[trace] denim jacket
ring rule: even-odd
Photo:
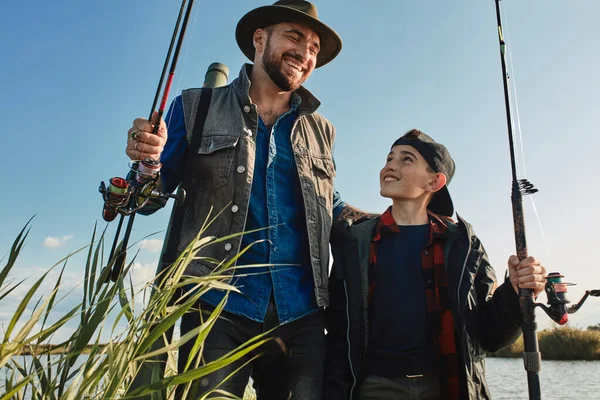
[[[249,77],[250,65],[245,65],[237,78],[230,85],[214,89],[193,172],[193,179],[188,196],[178,251],[180,252],[195,238],[212,208],[212,215],[224,210],[208,228],[204,235],[222,237],[244,231],[247,217],[255,163],[256,141],[259,119],[255,104],[251,104],[249,96]],[[302,98],[291,132],[293,156],[295,160],[304,204],[311,266],[313,274],[315,297],[319,308],[328,305],[328,294],[329,238],[332,219],[335,169],[332,156],[332,149],[335,133],[333,125],[315,111],[321,103],[309,92],[303,86],[294,92]],[[239,235],[225,242],[207,246],[200,252],[199,256],[225,261],[240,251],[241,239]],[[201,89],[190,89],[183,92],[182,99],[188,141],[191,141]],[[185,274],[200,276],[208,274],[214,265],[204,260],[193,260]]]

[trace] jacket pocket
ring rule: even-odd
[[[215,190],[227,184],[231,174],[231,170],[235,156],[235,149],[239,141],[239,135],[224,133],[209,133],[205,132],[201,140],[197,153],[199,157],[196,164],[195,172],[195,176],[199,184],[209,190]]]
[[[336,174],[333,159],[325,157],[311,156],[311,161],[313,170],[317,201],[320,205],[326,208],[330,214],[332,210],[333,194],[333,180]]]

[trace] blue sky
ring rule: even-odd
[[[3,7],[4,22],[0,26],[4,56],[0,65],[0,111],[4,127],[2,135],[1,215],[0,254],[6,253],[19,230],[33,214],[37,214],[25,249],[15,271],[15,276],[37,275],[69,252],[88,243],[95,222],[104,227],[101,217],[102,200],[97,191],[100,180],[126,175],[125,133],[135,117],[147,117],[179,7],[179,1],[146,0],[86,2],[64,0],[60,2],[11,2]],[[323,103],[319,111],[337,126],[335,153],[337,168],[336,186],[346,202],[370,211],[382,212],[389,202],[379,197],[378,173],[392,142],[405,131],[417,127],[447,145],[456,161],[458,169],[450,187],[458,213],[474,225],[501,277],[509,254],[514,252],[510,195],[510,165],[493,1],[327,1],[316,1],[321,19],[338,31],[345,45],[337,60],[315,72],[306,85]],[[600,93],[598,40],[600,30],[594,17],[600,13],[600,3],[590,0],[570,2],[503,0],[504,22],[514,70],[510,73],[516,88],[527,178],[541,190],[534,196],[541,228],[528,198],[524,201],[530,253],[542,259],[549,270],[557,270],[579,285],[569,290],[572,300],[578,299],[585,289],[600,288],[600,268],[592,252],[597,244],[593,234],[600,219],[596,206],[600,191],[596,178]],[[244,13],[265,3],[253,0],[209,1],[197,1],[182,50],[171,98],[184,88],[201,86],[207,66],[215,60],[227,64],[234,78],[245,59],[235,44],[234,27]],[[140,280],[152,277],[162,238],[161,233],[141,248],[135,275]],[[152,216],[137,218],[132,241],[166,228],[170,211],[164,210]],[[571,317],[572,324],[583,327],[600,322],[600,302],[592,298],[583,310]],[[67,269],[72,286],[82,277],[83,260],[75,256]],[[542,327],[549,326],[546,316],[539,316]],[[109,241],[116,224],[108,226]]]

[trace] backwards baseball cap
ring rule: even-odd
[[[445,174],[447,181],[444,187],[434,194],[428,206],[431,211],[439,215],[451,217],[454,213],[454,208],[452,200],[447,187],[453,177],[455,170],[455,164],[446,147],[442,144],[438,143],[429,136],[421,131],[413,129],[395,141],[392,147],[399,145],[407,145],[412,147],[418,151],[427,162],[434,172]]]

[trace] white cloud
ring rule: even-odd
[[[135,293],[135,307],[138,311],[147,304],[151,290],[148,285],[148,284],[155,276],[158,261],[154,261],[156,262],[146,263],[134,262],[132,269],[130,271]]]
[[[146,285],[149,281],[153,279],[155,275],[158,261],[147,263],[142,263],[135,261],[131,270],[132,278],[133,283],[135,287],[140,286]]]
[[[56,237],[50,236],[46,237],[43,242],[43,245],[48,248],[59,248],[65,245],[69,240],[73,238],[73,235],[67,235],[60,237]]]
[[[163,244],[163,240],[161,239],[143,239],[141,243],[140,248],[146,250],[151,253],[156,253],[161,251]]]

